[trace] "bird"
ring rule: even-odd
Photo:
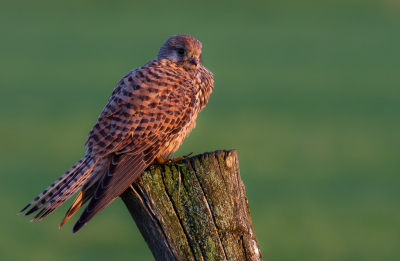
[[[178,34],[169,37],[160,48],[156,58],[141,67],[132,70],[119,80],[94,126],[89,133],[84,147],[88,147],[84,157],[74,165],[19,212],[18,215],[31,207],[25,216],[40,210],[31,221],[44,219],[78,191],[78,195],[67,212],[59,227],[61,228],[70,217],[89,201],[72,230],[73,233],[77,232],[102,210],[125,191],[140,175],[150,164],[164,164],[181,160],[185,157],[169,158],[179,147],[195,126],[198,114],[207,104],[214,87],[213,73],[202,65],[202,43],[192,36],[185,34]]]

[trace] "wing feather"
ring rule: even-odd
[[[165,60],[155,60],[138,69],[134,70],[121,79],[115,88],[113,93],[95,125],[89,134],[87,146],[92,149],[94,154],[98,154],[102,156],[123,150],[125,154],[132,149],[129,145],[132,140],[145,140],[152,135],[165,135],[179,124],[179,118],[185,116],[185,111],[194,97],[195,90],[190,76],[184,71],[175,67],[172,62]]]
[[[124,191],[146,168],[152,162],[156,156],[169,147],[176,134],[187,125],[192,116],[196,95],[196,91],[190,77],[184,71],[178,70],[166,61],[161,64],[159,60],[155,60],[141,68],[135,70],[123,80],[119,82],[120,86],[115,88],[114,97],[110,99],[89,136],[88,147],[93,149],[93,153],[104,155],[113,154],[108,169],[100,181],[89,203],[73,228],[73,232],[76,232]]]

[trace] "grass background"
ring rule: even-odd
[[[30,224],[28,219],[15,215],[21,208],[83,156],[86,137],[106,102],[116,82],[128,71],[156,57],[157,51],[168,36],[186,32],[202,41],[204,63],[215,75],[215,88],[208,105],[199,117],[197,127],[175,155],[236,148],[239,154],[242,178],[246,186],[255,229],[265,260],[400,260],[400,136],[400,0],[254,1],[203,1],[199,2],[157,1],[37,1],[0,1],[0,205],[0,260],[153,260],[152,256],[121,200],[117,199],[77,234],[70,234],[76,216],[59,231],[57,227],[69,206],[68,202],[44,221]]]

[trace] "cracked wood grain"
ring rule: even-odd
[[[236,150],[206,153],[186,159],[178,164],[171,164],[159,166],[150,166],[133,185],[123,193],[121,197],[132,216],[149,247],[157,261],[166,260],[255,260],[262,260],[262,255],[254,231],[244,185],[240,177],[239,163]]]

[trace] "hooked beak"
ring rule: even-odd
[[[193,57],[188,60],[195,65],[196,65],[196,67],[199,62],[199,58],[196,56]]]

